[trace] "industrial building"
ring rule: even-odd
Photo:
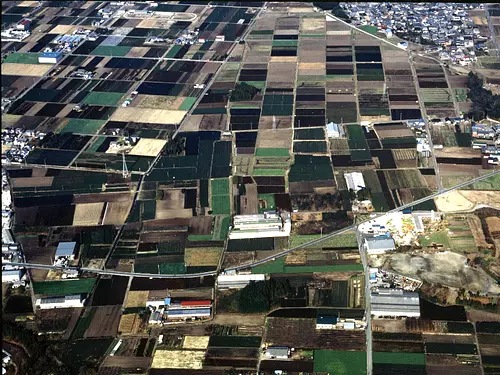
[[[41,309],[66,308],[84,307],[85,298],[80,294],[74,294],[76,295],[71,295],[56,297],[51,297],[41,298],[36,300],[36,306]]]
[[[291,221],[289,212],[284,212],[279,214],[274,212],[266,212],[262,214],[240,215],[236,215],[233,220],[233,225],[230,229],[229,235],[229,239],[267,238],[268,237],[286,237],[290,235],[291,227]]]
[[[180,309],[170,310],[172,309],[167,310],[167,313],[168,319],[186,319],[196,317],[200,318],[205,317],[210,317],[211,315],[211,309],[209,308],[198,308],[196,309]]]
[[[418,293],[405,291],[401,289],[381,289],[371,292],[371,314],[377,317],[420,317],[420,312],[419,297]]]
[[[354,172],[350,173],[345,173],[344,176],[345,179],[349,190],[351,190],[351,189],[356,192],[366,187],[365,182],[363,176],[361,172]]]
[[[230,275],[219,275],[217,279],[218,289],[239,289],[243,288],[248,285],[252,281],[261,281],[265,280],[265,274],[232,274]]]
[[[395,240],[389,235],[380,235],[382,236],[369,237],[365,238],[365,247],[368,255],[373,255],[382,254],[388,251],[396,250]]]
[[[42,64],[56,64],[60,62],[63,56],[62,50],[57,52],[45,52],[41,54],[38,58],[38,62]]]

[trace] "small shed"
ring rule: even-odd
[[[355,323],[353,322],[344,322],[344,329],[355,329]]]
[[[66,258],[72,261],[75,257],[76,242],[60,242],[57,247],[55,255],[55,260],[59,259],[60,258]]]

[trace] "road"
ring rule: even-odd
[[[447,193],[467,186],[475,182],[489,178],[500,173],[500,171],[494,171],[459,184],[451,188],[444,189],[443,191],[434,193],[428,196],[396,208],[384,213],[380,213],[369,219],[322,236],[319,238],[276,254],[255,262],[226,269],[225,271],[233,271],[250,268],[267,262],[286,255],[294,251],[318,244],[339,234],[356,229],[358,225],[362,224],[375,218],[384,216],[388,214],[400,211],[410,207],[433,199]],[[132,275],[137,277],[160,278],[191,278],[205,276],[216,275],[217,271],[188,274],[166,274],[162,275],[158,274],[151,274],[105,270],[98,270],[90,268],[72,268],[80,271],[101,274],[124,276],[128,276]],[[58,266],[18,262],[11,265],[22,266],[29,268],[58,269],[64,269]]]
[[[361,232],[358,230],[356,230],[356,235],[360,254],[363,266],[365,279],[365,312],[366,328],[365,327],[366,334],[366,342],[367,364],[367,375],[371,375],[373,371],[372,350],[372,333],[371,310],[371,291],[370,287],[369,266],[365,246]]]
[[[431,127],[429,122],[419,84],[415,66],[414,67],[413,56],[410,52],[409,57],[409,61],[414,81],[420,108],[421,110],[421,114],[425,124],[425,129],[427,137],[431,151],[430,152],[433,165],[435,172],[436,185],[439,192],[443,190],[439,169],[435,155],[434,145],[432,139]]]

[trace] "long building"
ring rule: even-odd
[[[219,275],[217,279],[217,284],[219,289],[239,289],[243,288],[248,285],[252,281],[261,281],[265,280],[265,274],[233,274],[229,275]]]
[[[267,212],[262,214],[242,215],[236,215],[233,220],[233,225],[228,236],[231,239],[265,238],[268,237],[286,237],[290,235],[291,227],[291,223],[290,214],[286,212],[284,213],[278,214],[274,212]]]
[[[418,293],[405,291],[401,289],[383,289],[381,288],[371,293],[371,314],[377,317],[420,317],[420,306],[419,301],[420,301]]]
[[[36,300],[36,306],[42,309],[63,308],[84,307],[85,298],[80,294],[76,294],[74,295],[69,295],[57,297],[51,297],[41,298]]]

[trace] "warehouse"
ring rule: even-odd
[[[218,289],[224,290],[225,289],[239,289],[243,288],[248,285],[252,281],[261,281],[265,280],[265,274],[234,274],[232,275],[219,275],[217,279]]]
[[[290,355],[290,349],[287,347],[282,347],[276,346],[274,347],[268,347],[265,352],[265,356],[268,358],[273,359],[288,359]]]
[[[371,255],[382,254],[388,251],[396,250],[395,242],[393,238],[387,235],[381,235],[383,236],[378,236],[365,238],[365,247],[368,254]]]
[[[286,212],[280,214],[273,212],[266,212],[262,214],[240,215],[235,215],[233,222],[233,226],[230,230],[229,237],[231,239],[263,238],[270,237],[285,237],[290,235],[291,225],[290,214]]]
[[[49,297],[38,299],[36,301],[36,306],[42,309],[62,308],[66,308],[83,307],[85,300],[81,294],[76,294],[74,295],[70,295],[58,297]]]
[[[361,172],[353,172],[351,173],[345,173],[344,176],[349,190],[352,190],[351,189],[356,192],[366,187],[365,182],[363,176]]]
[[[62,51],[57,51],[59,52],[45,52],[41,54],[38,58],[38,62],[42,64],[56,64],[60,62],[63,56]]]
[[[211,315],[211,309],[209,308],[205,308],[201,309],[182,309],[170,310],[170,309],[167,311],[168,319],[182,319],[195,318],[210,317]]]
[[[371,293],[371,314],[377,317],[420,317],[420,312],[419,297],[418,293],[405,291],[401,289],[383,289],[382,288]]]

